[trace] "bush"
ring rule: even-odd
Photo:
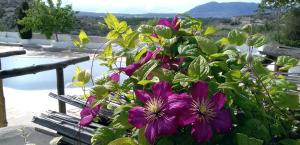
[[[17,24],[18,30],[21,38],[24,39],[31,39],[32,37],[32,30],[30,29],[24,30],[25,26],[20,24]],[[24,1],[21,6],[18,10],[18,20],[16,21],[23,19],[25,16],[26,18],[26,12],[29,8],[29,6],[28,2]]]
[[[109,126],[105,128],[99,128],[92,138],[92,144],[127,145],[195,145],[199,144],[212,145],[220,144],[225,145],[295,145],[300,143],[290,134],[295,134],[297,126],[294,110],[299,109],[299,96],[293,93],[297,88],[296,84],[286,80],[281,76],[277,75],[263,66],[261,57],[253,56],[252,50],[263,45],[265,41],[263,35],[250,33],[253,27],[249,26],[229,31],[227,36],[216,41],[212,39],[217,31],[214,27],[202,27],[203,21],[184,15],[185,19],[180,20],[177,16],[172,20],[160,19],[158,24],[150,25],[142,25],[136,30],[129,27],[125,21],[118,20],[115,16],[108,14],[104,19],[106,27],[110,30],[106,37],[109,41],[105,45],[103,51],[96,57],[101,60],[101,65],[109,68],[108,74],[94,81],[94,86],[89,90],[87,102],[82,111],[79,125],[87,126],[97,117],[99,109],[113,109],[114,113]],[[84,88],[89,83],[91,76],[88,71],[77,68],[73,81],[73,85]],[[280,70],[286,70],[296,65],[299,61],[285,56],[278,58],[276,64],[280,65]],[[73,41],[81,47],[88,42],[88,36],[82,31],[79,35],[79,41]],[[248,44],[248,53],[244,54],[238,51],[235,47]],[[108,102],[120,102],[120,105],[114,106]],[[128,76],[121,80],[120,74]],[[119,46],[120,49],[113,49],[113,46]],[[122,62],[125,58],[126,62]]]

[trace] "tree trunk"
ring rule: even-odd
[[[58,35],[56,31],[55,34],[55,38],[56,42],[59,42],[58,37]]]
[[[3,90],[3,83],[1,79],[0,80],[0,129],[1,127],[5,127],[7,126],[6,113],[5,100]],[[1,69],[1,59],[0,61],[0,71]]]

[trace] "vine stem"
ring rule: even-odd
[[[90,70],[91,74],[90,76],[92,84],[93,85],[94,85],[93,74],[93,68],[95,59],[97,54],[99,50],[106,47],[114,41],[112,40],[108,40],[110,41],[107,41],[100,46],[99,48],[94,51],[92,62]]]
[[[272,105],[273,106],[283,115],[289,118],[290,118],[290,116],[282,112],[282,111],[274,102],[268,90],[265,85],[261,80],[261,79],[257,74],[251,66],[250,68],[254,75],[257,79],[258,83],[262,86],[267,95],[269,100]]]

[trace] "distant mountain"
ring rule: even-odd
[[[204,18],[212,17],[213,18],[229,18],[235,16],[251,15],[255,14],[257,9],[258,9],[258,4],[256,3],[236,2],[220,3],[216,2],[212,2],[201,5],[200,5],[192,9],[187,12],[186,13],[193,17]],[[137,17],[150,18],[155,17],[159,18],[172,17],[176,15],[175,13],[156,13],[136,14],[131,14],[115,13],[113,14],[119,17]],[[100,17],[102,17],[106,15],[106,13],[83,12],[78,12],[77,15],[78,16]]]
[[[201,5],[200,5],[192,9],[187,12],[186,13],[193,17],[197,17],[206,18],[210,17],[217,18],[229,18],[235,16],[251,15],[255,14],[258,8],[258,4],[256,3],[236,2],[219,3],[217,2],[212,2]]]
[[[155,17],[160,18],[173,17],[177,14],[173,13],[154,13],[138,14],[132,14],[116,13],[112,13],[118,17],[136,17],[147,18],[151,18]],[[77,16],[81,16],[98,17],[102,17],[106,15],[106,13],[102,13],[86,12],[79,12],[78,11]]]

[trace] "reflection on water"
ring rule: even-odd
[[[10,78],[4,80],[4,87],[23,90],[37,90],[52,89],[56,89],[56,71],[54,70],[49,70],[51,71],[46,71],[35,74],[32,74],[21,76]],[[17,56],[13,57],[4,58],[1,60],[2,64],[2,69],[10,69],[23,67],[41,64],[53,63],[56,62],[62,61],[65,59],[57,58],[52,58],[30,57],[24,57]],[[72,78],[75,72],[75,67],[79,65],[82,69],[86,69],[90,70],[91,65],[92,61],[90,61],[92,60],[88,61],[69,66],[64,69],[64,76],[65,86],[70,87],[70,82],[72,82]],[[93,72],[93,76],[99,76],[106,73],[108,70],[106,67],[98,65],[100,64],[99,60],[94,63]],[[121,80],[124,79],[125,76],[121,76]]]

